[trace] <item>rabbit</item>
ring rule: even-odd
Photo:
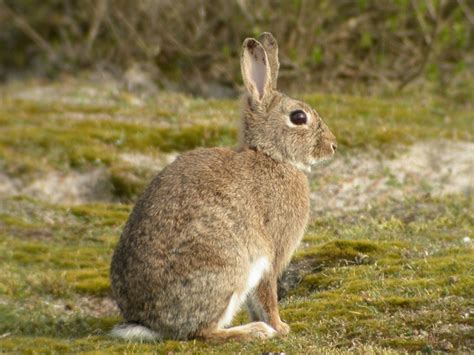
[[[308,220],[310,203],[307,172],[313,164],[333,156],[336,149],[336,139],[316,111],[306,104],[280,93],[276,88],[279,66],[277,42],[270,33],[263,33],[258,39],[248,38],[242,43],[241,68],[246,93],[243,97],[243,112],[238,147],[234,149],[222,148],[200,148],[182,154],[156,176],[138,200],[129,217],[114,253],[111,264],[111,283],[113,295],[126,322],[113,328],[111,335],[122,339],[146,341],[201,339],[205,341],[241,341],[289,334],[290,327],[281,320],[278,309],[277,280],[287,265],[304,234]],[[233,316],[246,304],[252,321],[245,325],[231,326]]]

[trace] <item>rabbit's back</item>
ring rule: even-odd
[[[251,262],[263,255],[273,264],[275,254],[292,253],[303,232],[308,212],[307,184],[305,176],[288,166],[288,171],[260,153],[250,150],[239,152],[221,148],[195,150],[182,155],[155,178],[139,200],[130,216],[114,255],[111,272],[114,295],[126,319],[142,323],[174,337],[185,338],[202,324],[220,316],[225,310],[231,296],[239,285],[245,284]],[[274,240],[274,233],[281,233],[279,242]]]

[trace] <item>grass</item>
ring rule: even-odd
[[[67,174],[99,168],[106,171],[107,185],[113,194],[103,202],[71,204],[46,202],[29,197],[27,192],[15,197],[0,197],[0,352],[75,352],[82,351],[129,352],[258,353],[272,351],[291,353],[361,353],[438,352],[470,352],[473,347],[474,250],[472,245],[474,208],[470,194],[436,197],[421,193],[400,200],[371,205],[364,209],[343,214],[321,213],[312,222],[290,267],[289,284],[280,303],[281,317],[290,324],[292,331],[288,337],[246,343],[208,344],[197,341],[182,342],[168,341],[157,344],[126,343],[108,338],[106,333],[121,319],[110,298],[108,271],[111,255],[135,199],[156,170],[146,166],[165,157],[164,153],[187,150],[198,146],[231,145],[235,143],[238,102],[231,100],[204,100],[162,92],[155,98],[146,98],[137,103],[134,95],[98,89],[92,99],[79,90],[62,96],[33,99],[16,95],[20,88],[0,90],[0,173],[25,186],[32,180],[52,172]],[[412,93],[408,95],[351,96],[323,94],[307,94],[305,99],[319,111],[338,138],[343,155],[356,151],[381,152],[386,156],[417,141],[442,138],[473,141],[472,101]],[[122,159],[123,154],[136,154],[154,158],[141,167]],[[242,311],[235,320],[236,324],[247,322],[247,316]]]
[[[23,198],[5,199],[0,220],[1,230],[0,257],[2,261],[0,320],[0,334],[11,333],[7,338],[0,340],[0,348],[7,351],[42,350],[71,351],[100,349],[110,351],[130,350],[143,351],[211,351],[216,352],[277,350],[292,353],[316,346],[332,350],[371,345],[374,351],[385,349],[404,351],[466,350],[472,343],[472,300],[474,257],[472,246],[464,243],[463,238],[472,232],[474,210],[468,198],[458,196],[407,201],[402,205],[376,206],[369,215],[356,213],[339,217],[327,216],[312,224],[304,242],[307,246],[297,253],[293,264],[305,269],[304,276],[281,303],[281,316],[291,324],[294,333],[288,338],[244,344],[209,345],[198,342],[167,342],[155,345],[126,343],[111,340],[105,336],[113,324],[119,321],[119,316],[115,311],[93,316],[73,305],[83,298],[95,299],[109,295],[108,267],[113,249],[131,205],[104,204],[86,205],[66,208]],[[241,313],[236,322],[246,322],[246,316]]]
[[[239,103],[231,100],[202,100],[179,95],[163,94],[158,99],[150,98],[142,102],[140,106],[132,105],[127,95],[102,94],[109,100],[99,104],[92,104],[71,94],[76,100],[63,102],[60,97],[55,101],[34,100],[13,96],[7,91],[0,98],[0,159],[7,174],[26,179],[40,171],[82,169],[104,165],[111,168],[120,163],[119,154],[125,152],[132,152],[144,154],[187,150],[200,146],[227,146],[235,143]],[[368,97],[320,94],[305,95],[303,99],[316,108],[338,138],[338,142],[342,152],[355,148],[387,150],[397,145],[409,144],[421,140],[444,138],[466,140],[472,140],[472,104],[469,100],[454,104],[451,100],[435,95],[425,97],[415,93],[402,96]]]

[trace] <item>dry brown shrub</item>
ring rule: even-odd
[[[279,40],[282,56],[282,83],[304,86],[308,84],[340,87],[352,83],[387,85],[401,88],[420,77],[434,79],[444,86],[457,73],[465,71],[473,65],[473,30],[474,12],[467,0],[395,0],[321,1],[301,0],[287,1],[263,0],[258,2],[247,0],[139,0],[135,1],[121,0],[51,0],[39,2],[31,0],[0,0],[0,42],[4,43],[0,51],[0,77],[28,70],[43,74],[91,68],[120,73],[140,65],[160,86],[173,87],[174,83],[181,83],[183,88],[200,92],[211,83],[232,87],[239,77],[238,55],[243,38],[265,31],[272,31]]]

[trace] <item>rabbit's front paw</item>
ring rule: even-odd
[[[280,321],[273,327],[276,330],[279,335],[287,335],[290,331],[290,326],[284,322]]]

